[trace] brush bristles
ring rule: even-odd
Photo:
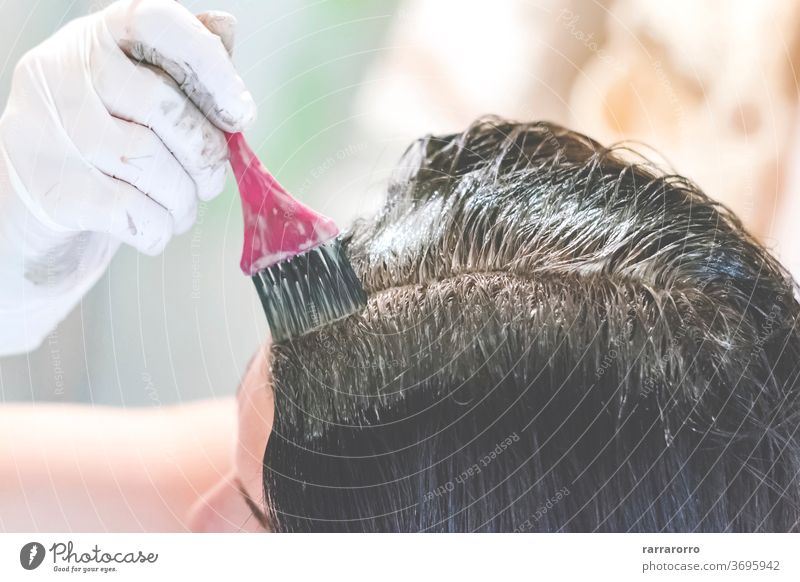
[[[266,314],[273,341],[280,342],[303,335],[312,330],[352,314],[365,306],[367,298],[362,286],[342,248],[339,238],[265,269],[252,276]]]

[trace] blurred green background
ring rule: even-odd
[[[240,205],[231,176],[223,195],[201,207],[195,228],[174,240],[161,257],[142,257],[128,248],[121,249],[108,272],[70,316],[50,336],[41,348],[27,355],[0,359],[0,395],[4,401],[30,400],[80,401],[119,405],[158,405],[233,393],[251,355],[266,336],[266,324],[251,283],[238,269],[242,240]],[[219,2],[182,2],[194,12],[217,8],[233,13],[239,20],[234,60],[259,105],[259,119],[247,136],[261,157],[290,191],[345,226],[358,214],[367,212],[378,203],[368,184],[380,173],[372,170],[377,145],[353,136],[354,95],[392,20],[396,2],[389,0],[354,1],[240,0]],[[5,3],[0,28],[0,96],[5,104],[15,61],[67,21],[103,7],[105,2],[47,1]],[[336,181],[345,165],[367,167],[355,182]]]

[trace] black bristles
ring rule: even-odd
[[[260,271],[252,276],[267,317],[273,342],[280,342],[303,335],[312,330],[352,314],[365,306],[367,297],[342,247],[339,238]]]

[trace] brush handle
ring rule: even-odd
[[[230,155],[230,162],[240,191],[244,221],[244,246],[240,265],[244,273],[251,276],[259,271],[316,247],[334,238],[340,233],[333,220],[312,210],[291,196],[265,168],[249,146],[241,133],[226,134]]]

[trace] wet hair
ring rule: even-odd
[[[403,157],[384,209],[375,219],[356,223],[345,244],[370,297],[365,311],[272,349],[271,372],[275,395],[275,423],[264,458],[264,490],[269,518],[275,531],[457,532],[478,531],[584,532],[797,531],[800,527],[800,418],[798,308],[793,280],[744,230],[739,220],[683,177],[668,174],[626,148],[606,148],[584,136],[549,123],[514,123],[490,117],[478,121],[461,134],[420,138]]]

